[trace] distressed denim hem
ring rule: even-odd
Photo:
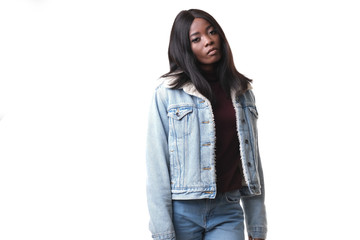
[[[175,240],[175,232],[164,232],[166,233],[154,234],[153,233],[152,238],[155,240]]]
[[[253,226],[248,229],[248,234],[253,238],[255,238],[266,239],[267,233],[267,229],[266,227],[258,226]]]

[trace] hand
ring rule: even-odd
[[[251,238],[253,237],[249,236],[249,240],[264,240],[266,239],[255,238]]]

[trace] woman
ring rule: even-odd
[[[147,161],[147,192],[150,217],[150,229],[154,239],[199,240],[244,240],[244,218],[250,239],[258,240],[266,238],[267,227],[264,200],[264,187],[261,163],[258,149],[256,120],[258,116],[254,96],[251,90],[250,80],[238,72],[235,68],[230,48],[223,31],[220,26],[212,16],[201,10],[192,9],[178,14],[173,24],[168,51],[170,66],[170,72],[162,76],[162,83],[156,88],[150,110],[146,157]]]

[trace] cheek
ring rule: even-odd
[[[220,39],[220,36],[218,35],[216,35],[216,37],[214,41],[218,44],[219,48],[222,44],[222,43]]]
[[[192,50],[194,55],[195,55],[198,60],[202,57],[201,49],[199,47],[193,46],[192,45]]]

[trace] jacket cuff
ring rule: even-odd
[[[175,233],[173,232],[169,232],[169,233],[153,234],[152,236],[153,240],[175,240]]]
[[[267,233],[267,229],[266,227],[258,226],[252,226],[247,229],[248,231],[248,235],[252,237],[253,238],[267,239],[266,238]]]

